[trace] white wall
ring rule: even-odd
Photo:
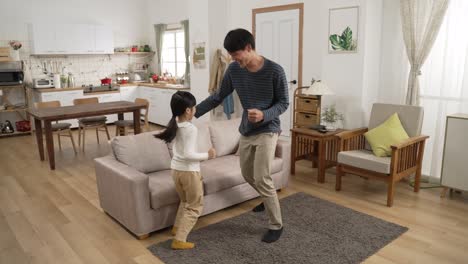
[[[364,12],[365,12],[364,19],[364,31],[367,36],[364,41],[363,49],[365,50],[364,55],[363,89],[362,94],[362,117],[364,122],[361,126],[367,126],[373,103],[378,102],[379,98],[380,72],[381,60],[381,38],[383,7],[383,0],[373,0],[367,2]]]
[[[15,1],[5,0],[0,0],[0,39],[9,39],[28,40],[26,23],[82,23],[107,25],[111,25],[113,29],[115,46],[126,46],[134,44],[140,45],[144,44],[148,41],[145,33],[146,13],[146,0],[82,0],[78,1],[64,0],[19,0]]]
[[[189,22],[191,52],[193,52],[193,43],[204,42],[206,51],[206,68],[200,69],[195,68],[191,63],[191,92],[196,98],[198,103],[209,96],[208,90],[211,59],[215,50],[223,47],[223,43],[224,37],[227,32],[227,23],[229,15],[228,8],[228,0],[199,0],[195,1],[185,0],[177,0],[168,5],[167,1],[159,0],[148,0],[148,10],[153,14],[149,16],[148,34],[151,38],[150,42],[155,48],[155,41],[153,24],[164,23],[168,24],[177,23],[187,18]],[[210,114],[206,114],[201,118],[206,119],[210,119]]]
[[[405,102],[407,81],[409,72],[409,64],[404,44],[399,6],[399,1],[385,0],[383,3],[383,10],[386,10],[383,14],[382,23],[381,67],[379,91],[379,101],[385,103],[404,104]]]
[[[378,97],[378,91],[380,56],[380,24],[382,11],[382,1],[352,0],[316,0],[314,1],[304,1],[303,63],[303,84],[307,86],[312,78],[321,79],[335,92],[335,96],[324,96],[324,105],[337,103],[337,110],[343,112],[345,116],[344,126],[348,128],[364,126],[367,122],[364,112],[368,110],[368,101],[375,101]],[[328,54],[328,16],[329,8],[353,6],[360,6],[358,52],[349,54]],[[251,10],[257,8],[297,3],[297,1],[283,0],[270,1],[264,0],[252,1],[248,0],[228,1],[228,9],[232,16],[228,24],[229,28],[243,27],[251,31],[252,27]]]

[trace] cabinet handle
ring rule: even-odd
[[[312,101],[308,100],[305,100],[306,103],[310,103]]]
[[[310,118],[310,116],[309,115],[305,115],[306,118]]]

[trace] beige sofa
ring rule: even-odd
[[[145,238],[151,232],[173,225],[179,201],[170,171],[171,146],[153,137],[154,131],[141,134],[114,138],[111,142],[112,153],[107,156],[95,159],[95,167],[100,204],[103,210],[119,222],[139,238]],[[217,151],[217,158],[200,163],[205,195],[203,215],[211,213],[256,197],[259,195],[242,177],[239,165],[239,157],[236,152],[240,136],[238,131],[239,119],[224,121],[194,123],[198,128],[198,143],[199,151],[206,151],[213,146]],[[287,187],[290,168],[290,142],[279,140],[277,145],[275,158],[271,170],[276,189]]]

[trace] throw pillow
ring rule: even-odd
[[[235,119],[227,120],[211,122],[209,127],[210,131],[212,144],[216,151],[217,156],[223,156],[235,153],[238,148],[240,138],[240,134],[238,130],[241,121],[240,117]]]
[[[379,157],[391,156],[391,145],[397,144],[409,138],[409,137],[402,125],[397,113],[392,114],[385,122],[364,134],[365,137],[368,142],[369,143],[374,154]]]
[[[167,144],[163,141],[154,137],[155,132],[148,132],[135,135],[115,137],[111,142],[111,146],[115,157],[119,161],[144,173],[148,173],[163,170],[170,169],[171,156],[170,156]]]

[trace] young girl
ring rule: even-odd
[[[190,122],[196,111],[196,99],[191,93],[183,91],[178,91],[172,96],[170,105],[173,115],[167,126],[166,130],[154,136],[165,141],[168,143],[174,140],[173,151],[173,157],[171,163],[172,174],[180,200],[180,204],[172,231],[174,238],[171,247],[174,249],[190,249],[194,247],[194,243],[186,242],[187,236],[195,224],[203,209],[203,191],[202,178],[200,172],[200,161],[214,158],[216,154],[212,147],[207,153],[196,153],[197,128]]]

